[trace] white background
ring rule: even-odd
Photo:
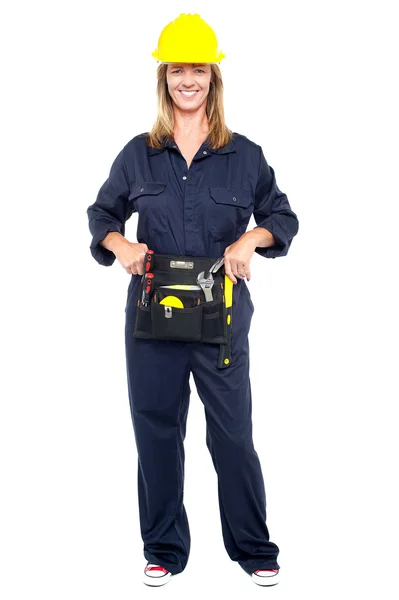
[[[250,335],[254,441],[264,471],[270,536],[280,547],[281,585],[264,592],[225,553],[219,520],[216,476],[205,443],[205,418],[193,381],[187,430],[185,502],[193,540],[187,569],[160,592],[181,599],[192,593],[249,597],[264,593],[279,598],[397,598],[398,521],[397,468],[398,339],[397,246],[398,218],[397,26],[393,16],[394,2],[247,1],[234,8],[231,2],[44,1],[11,3],[2,12],[2,184],[1,213],[2,270],[1,485],[1,597],[5,599],[126,599],[153,593],[140,580],[145,563],[140,536],[136,489],[137,457],[127,395],[124,346],[124,310],[129,277],[116,260],[112,268],[103,268],[92,259],[86,214],[120,149],[134,136],[149,129],[155,119],[156,62],[151,56],[163,27],[182,12],[197,12],[215,29],[225,58],[222,63],[227,126],[260,144],[301,224],[288,256],[269,261],[254,254],[249,285],[255,309]],[[126,237],[135,242],[137,214],[127,223]]]

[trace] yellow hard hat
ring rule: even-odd
[[[219,50],[216,36],[212,28],[201,18],[199,14],[180,14],[180,16],[166,26],[161,33],[158,42],[158,47],[151,55],[160,62],[167,63],[177,62],[192,63],[218,63],[226,56]]]

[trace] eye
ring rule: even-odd
[[[172,71],[171,70],[172,74],[176,74],[182,71],[182,69],[176,69]],[[201,73],[205,73],[206,72],[202,69],[199,68],[195,70],[199,72]]]

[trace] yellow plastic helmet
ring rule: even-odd
[[[166,26],[161,33],[158,42],[158,47],[151,55],[160,62],[167,63],[179,62],[190,63],[218,63],[226,56],[219,50],[216,36],[212,28],[201,18],[199,14],[180,14],[180,16]]]

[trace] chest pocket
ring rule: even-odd
[[[235,236],[237,229],[246,228],[253,211],[253,202],[252,193],[247,190],[223,188],[217,188],[209,187],[209,193],[210,197],[208,227],[213,238],[218,241],[229,241]]]
[[[133,203],[135,211],[139,214],[137,234],[140,239],[150,239],[150,236],[155,233],[166,233],[169,227],[167,211],[167,202],[165,190],[167,184],[160,182],[142,182],[140,183],[135,183],[131,189],[131,192],[128,198],[129,202]]]

